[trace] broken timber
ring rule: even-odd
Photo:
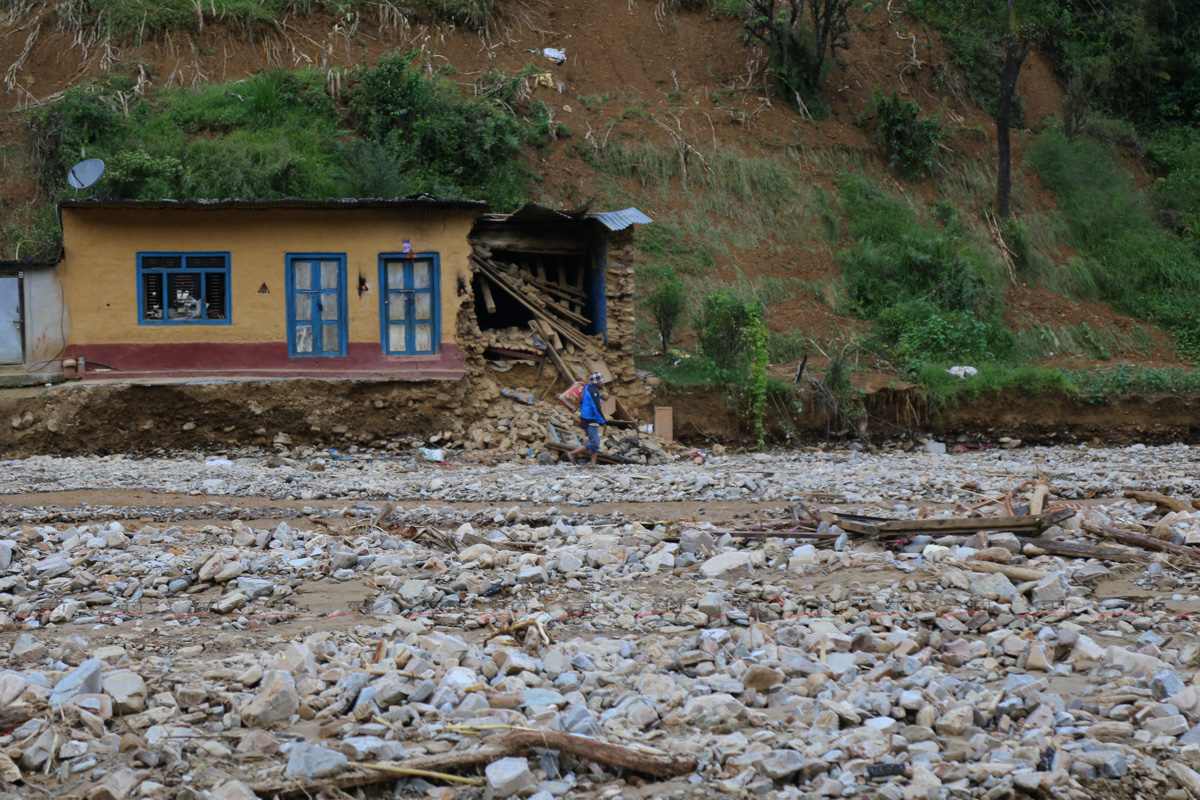
[[[1176,544],[1145,535],[1122,530],[1106,525],[1098,524],[1086,519],[1081,522],[1082,528],[1086,531],[1110,538],[1121,543],[1156,551],[1181,556],[1193,561],[1200,561],[1200,550],[1190,547]]]
[[[582,349],[588,346],[590,340],[575,326],[590,324],[590,320],[572,311],[555,301],[540,295],[535,285],[532,292],[527,292],[496,263],[475,253],[471,257],[471,261],[486,279],[505,292],[529,311],[536,319],[552,328],[563,338]]]
[[[397,781],[398,776],[380,767],[397,767],[405,769],[444,773],[453,770],[484,765],[508,756],[525,755],[536,749],[554,750],[605,765],[660,779],[676,777],[695,771],[697,764],[696,755],[677,755],[621,746],[582,736],[547,730],[517,729],[477,748],[407,758],[403,761],[385,765],[366,765],[366,769],[348,770],[324,780],[265,782],[252,785],[252,790],[261,798],[311,798],[319,792],[332,789],[346,789]]]
[[[922,534],[939,535],[967,534],[982,531],[1005,532],[1040,532],[1073,516],[1076,512],[1071,508],[1047,514],[1020,516],[1006,516],[971,518],[947,518],[898,520],[822,512],[821,518],[849,532],[880,538],[896,538]]]

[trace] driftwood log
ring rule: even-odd
[[[1109,538],[1127,545],[1184,557],[1192,561],[1200,561],[1200,551],[1189,546],[1179,545],[1142,534],[1121,530],[1108,525],[1099,524],[1085,519],[1080,523],[1083,529],[1089,532]]]
[[[1050,540],[1018,538],[1024,548],[1037,548],[1041,553],[1072,558],[1093,558],[1115,562],[1144,562],[1150,559],[1147,555],[1136,550],[1081,542],[1071,542]],[[1034,554],[1026,550],[1027,555]]]
[[[694,754],[674,755],[612,744],[587,737],[552,731],[514,730],[476,748],[408,758],[402,761],[380,766],[445,773],[460,769],[485,765],[504,757],[526,755],[536,749],[556,750],[611,767],[619,768],[653,778],[666,779],[694,772],[697,766],[697,758]],[[285,781],[255,784],[251,788],[261,798],[311,797],[326,789],[347,789],[399,780],[398,776],[385,770],[366,768],[347,771],[327,779],[315,781]]]
[[[1200,501],[1190,501],[1173,498],[1159,493],[1143,491],[1131,490],[1124,493],[1124,497],[1142,503],[1152,503],[1156,505],[1159,513],[1183,511],[1191,511],[1200,507]]]

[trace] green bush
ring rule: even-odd
[[[645,302],[654,321],[664,355],[669,351],[672,337],[679,324],[687,307],[687,295],[684,285],[672,267],[667,266],[647,271],[653,274],[650,285],[645,292]]]
[[[455,86],[427,78],[416,63],[419,53],[394,51],[383,56],[375,66],[359,70],[360,88],[351,96],[350,109],[357,128],[364,137],[383,144],[396,153],[406,175],[407,193],[426,192],[448,196],[469,196],[487,200],[497,211],[513,210],[526,200],[529,177],[520,160],[520,145],[524,133],[522,121],[484,101],[462,99]]]
[[[743,366],[747,346],[741,332],[762,317],[762,307],[755,301],[744,298],[738,292],[728,289],[718,289],[706,293],[702,298],[695,324],[699,340],[700,352],[720,369],[736,372]]]
[[[914,302],[889,307],[881,313],[878,320],[880,331],[898,359],[912,368],[916,365],[926,362],[954,361],[959,364],[975,364],[999,359],[1006,356],[1012,345],[1012,335],[996,320],[986,320],[961,311],[939,309],[926,302]]]
[[[1003,286],[994,268],[975,244],[953,229],[939,230],[920,224],[906,202],[885,192],[863,177],[851,176],[840,181],[841,200],[856,246],[838,253],[843,275],[843,291],[854,313],[866,319],[876,319],[883,310],[895,304],[922,301],[944,310],[960,310],[985,319],[992,317],[1000,308]]]
[[[895,89],[888,96],[876,90],[872,102],[873,109],[876,117],[876,143],[888,158],[889,166],[897,169],[909,180],[921,179],[933,165],[933,159],[941,134],[940,124],[934,119],[920,119],[920,108],[914,101],[903,101]]]

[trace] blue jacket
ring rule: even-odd
[[[585,389],[581,401],[580,411],[581,419],[590,423],[598,423],[602,425],[606,424],[601,408],[601,400],[599,390],[595,385],[589,384]]]

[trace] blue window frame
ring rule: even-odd
[[[440,352],[440,259],[438,253],[418,253],[410,255],[399,253],[384,253],[379,255],[379,276],[382,349],[385,355],[416,355]]]
[[[287,298],[288,347],[290,357],[297,358],[346,356],[347,346],[346,257],[344,253],[298,253],[286,255],[285,289]]]
[[[230,279],[230,253],[215,251],[185,252],[151,252],[137,252],[138,314],[139,325],[228,325],[231,321]]]

